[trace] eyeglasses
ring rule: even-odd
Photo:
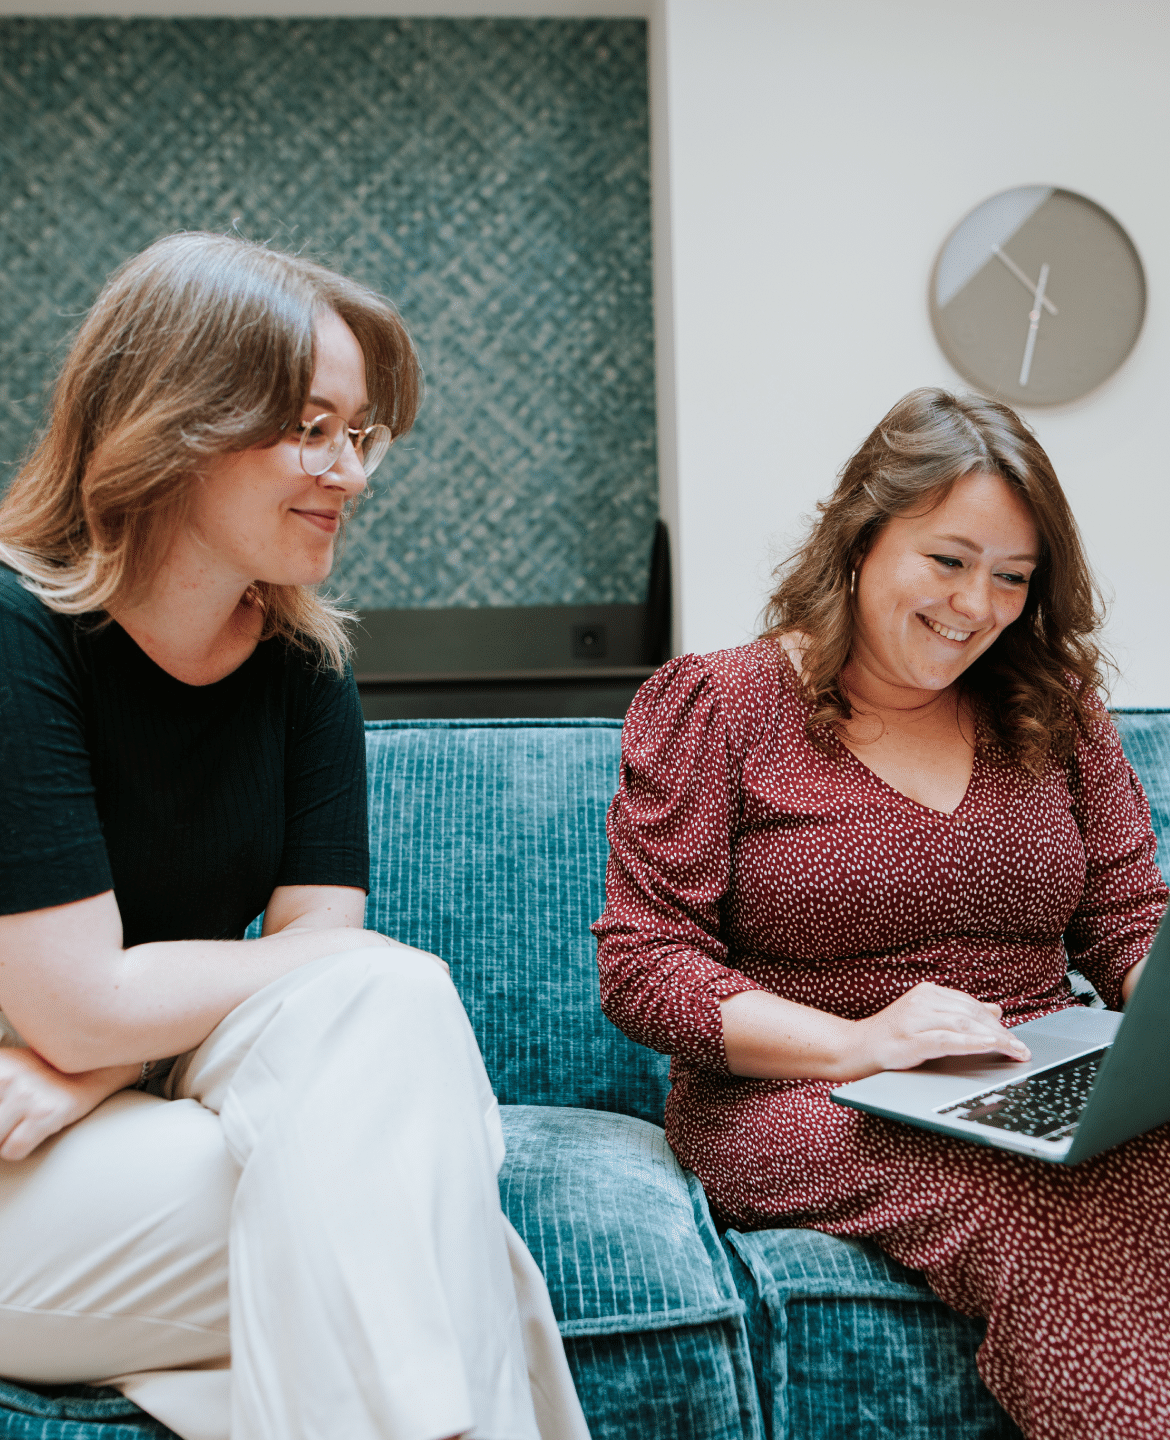
[[[298,429],[302,432],[299,449],[299,459],[302,469],[310,476],[317,477],[329,470],[341,454],[348,436],[366,475],[370,477],[385,456],[393,440],[392,431],[385,424],[376,424],[360,429],[350,428],[338,414],[324,413],[307,422],[299,422]]]

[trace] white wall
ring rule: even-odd
[[[1131,233],[1146,266],[1150,304],[1144,332],[1124,368],[1097,392],[1074,405],[1028,413],[1068,492],[1099,576],[1115,597],[1109,636],[1125,677],[1114,692],[1117,703],[1170,707],[1170,453],[1164,437],[1170,369],[1170,186],[1166,181],[1170,130],[1170,6],[1159,0],[983,0],[979,6],[926,0],[666,0],[665,64],[669,123],[682,648],[706,650],[750,637],[767,590],[769,557],[782,551],[850,452],[895,400],[918,384],[963,388],[932,339],[925,296],[934,256],[953,225],[980,199],[1012,185],[1042,181],[1082,191],[1108,208]]]

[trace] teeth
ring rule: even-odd
[[[965,641],[975,632],[963,632],[949,629],[923,616],[924,623],[936,633],[953,641]]]

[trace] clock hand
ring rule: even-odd
[[[993,254],[997,256],[1011,273],[1034,295],[1037,288],[1022,269],[997,244],[990,247]],[[1056,306],[1045,295],[1042,302],[1044,307],[1050,314],[1055,315],[1059,313]]]
[[[1034,292],[1034,306],[1029,315],[1030,323],[1020,372],[1019,383],[1022,388],[1028,383],[1044,297],[1050,267],[1046,262],[1042,264],[1038,282]]]

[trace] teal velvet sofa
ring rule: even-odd
[[[367,924],[446,958],[477,1033],[502,1106],[508,1154],[500,1179],[502,1203],[544,1272],[594,1440],[886,1440],[990,1440],[1019,1433],[979,1381],[974,1362],[983,1324],[946,1310],[918,1276],[872,1246],[799,1230],[716,1233],[700,1185],[675,1162],[661,1129],[669,1059],[632,1044],[600,1014],[591,921],[601,912],[606,854],[604,815],[617,781],[620,722],[607,720],[525,721],[384,721],[367,727],[373,869]],[[85,1389],[47,1395],[0,1383],[0,1436],[36,1440],[167,1440],[168,1432],[116,1395]],[[1126,747],[1152,801],[1164,869],[1170,857],[1170,711],[1120,714]]]

